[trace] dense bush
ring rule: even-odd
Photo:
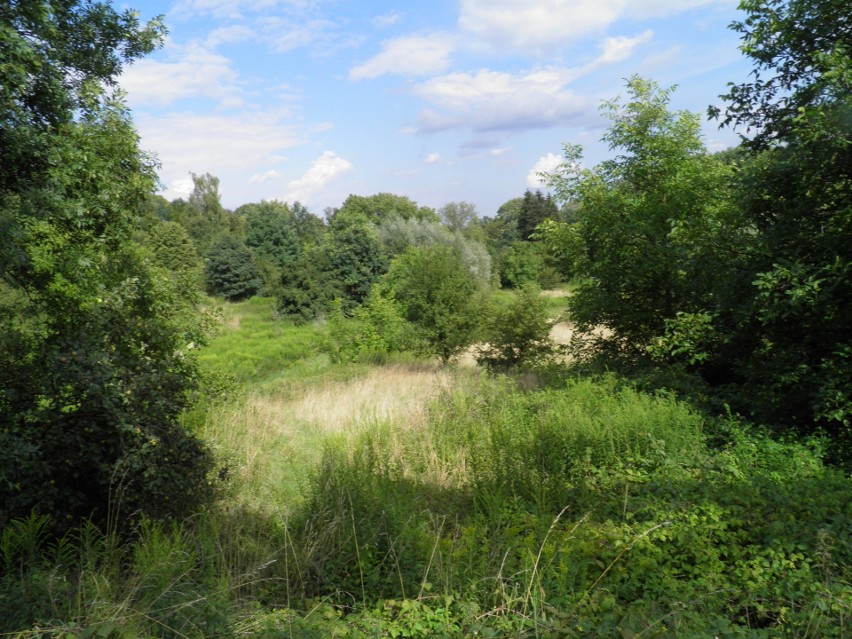
[[[225,236],[211,247],[205,268],[207,289],[210,294],[221,296],[230,301],[239,301],[255,295],[261,290],[263,283],[252,253],[246,245],[235,237]]]
[[[550,332],[555,322],[549,318],[547,301],[534,286],[522,289],[506,306],[493,305],[487,310],[482,335],[484,343],[479,349],[477,360],[482,364],[494,369],[510,369],[540,365],[553,358],[557,353],[556,345],[550,337]]]

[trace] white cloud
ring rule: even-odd
[[[288,185],[289,192],[284,199],[288,200],[309,201],[326,185],[338,176],[346,173],[352,170],[352,164],[332,151],[326,151],[314,161],[308,170],[300,179],[291,181]]]
[[[220,44],[230,44],[244,42],[250,40],[256,36],[255,31],[244,25],[234,25],[232,26],[218,28],[212,31],[207,37],[205,41],[205,45],[210,48],[214,48]]]
[[[242,171],[258,172],[276,161],[283,149],[290,148],[303,142],[286,120],[286,113],[246,111],[230,115],[198,115],[179,113],[156,116],[144,113],[135,116],[135,123],[140,134],[142,148],[154,152],[161,161],[160,179],[168,186],[166,197],[177,197],[183,195],[174,185],[190,172],[200,173],[209,172],[214,175],[225,176]]]
[[[494,157],[498,157],[506,153],[512,149],[512,147],[504,147],[502,148],[497,148],[489,150],[489,154]]]
[[[275,180],[279,179],[284,176],[276,170],[272,169],[265,172],[261,174],[256,174],[252,175],[249,179],[249,184],[261,184],[266,182],[270,180]]]
[[[555,68],[534,71],[521,75],[480,69],[476,74],[454,73],[432,79],[413,88],[415,94],[428,100],[440,110],[424,109],[419,116],[420,131],[432,132],[454,128],[469,128],[477,132],[551,127],[574,120],[590,111],[589,100],[565,88],[567,84],[578,75],[576,70]]]
[[[617,18],[625,0],[540,0],[531,3],[527,0],[462,0],[459,22],[461,29],[496,46],[536,52],[564,46],[578,37],[602,31]]]
[[[401,18],[403,15],[397,12],[393,12],[391,13],[374,17],[372,21],[375,27],[380,28],[384,28],[396,24]]]
[[[501,49],[508,48],[524,53],[542,54],[557,51],[576,44],[577,39],[601,34],[620,18],[645,19],[672,15],[709,4],[734,5],[734,0],[540,0],[533,2],[527,0],[461,0],[459,27],[470,35]]]
[[[425,162],[428,164],[432,164],[436,163],[441,160],[440,159],[440,154],[436,152],[432,153],[431,153],[426,157]]]
[[[646,30],[641,34],[632,38],[624,36],[610,37],[605,39],[601,46],[604,53],[595,61],[600,64],[614,63],[622,61],[630,57],[637,46],[649,42],[653,36],[652,30]]]
[[[402,37],[384,42],[382,52],[350,70],[349,76],[350,80],[357,80],[374,78],[387,74],[394,74],[410,76],[432,74],[442,72],[449,64],[449,57],[454,48],[452,38],[445,34],[436,34],[427,36],[418,35]]]
[[[264,21],[264,26],[271,41],[272,48],[279,53],[287,52],[297,48],[307,46],[325,38],[329,32],[337,26],[334,22],[324,19],[302,20],[289,21],[269,18]]]
[[[244,13],[252,13],[271,8],[281,4],[291,4],[287,2],[282,3],[278,0],[179,0],[170,11],[175,16],[183,19],[206,15],[211,15],[217,18],[232,20],[242,18]]]
[[[539,174],[542,173],[552,173],[565,161],[562,157],[552,153],[541,156],[527,174],[526,183],[527,187],[532,188],[539,188],[543,186],[545,181]]]
[[[229,59],[195,44],[182,47],[174,46],[169,49],[171,61],[161,62],[150,59],[143,59],[128,67],[120,78],[120,85],[127,91],[129,102],[134,106],[150,104],[164,106],[181,99],[200,96],[227,102],[232,105],[241,103],[237,72],[233,70]]]

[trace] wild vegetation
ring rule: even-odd
[[[299,203],[253,202],[230,212],[221,205],[215,176],[197,175],[187,201],[155,197],[153,164],[139,149],[128,111],[109,90],[123,65],[152,50],[163,37],[163,26],[105,6],[72,1],[15,3],[0,9],[0,381],[0,632],[21,639],[129,639],[133,637],[849,637],[852,614],[850,284],[849,13],[836,1],[743,2],[743,52],[755,61],[754,82],[729,88],[728,109],[710,115],[757,131],[738,148],[713,156],[702,146],[696,115],[668,109],[672,90],[633,76],[623,96],[604,104],[613,159],[582,170],[579,147],[567,145],[565,163],[550,179],[556,198],[529,191],[483,219],[469,202],[452,202],[435,211],[393,193],[352,197],[320,219]],[[570,280],[548,297],[540,290]]]

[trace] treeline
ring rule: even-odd
[[[517,288],[532,284],[549,288],[570,276],[565,262],[536,236],[536,227],[546,219],[555,222],[570,219],[569,209],[560,211],[551,195],[528,191],[501,206],[493,218],[479,216],[475,206],[468,202],[451,202],[437,210],[421,206],[407,197],[384,192],[370,196],[350,195],[340,207],[325,209],[323,218],[310,212],[303,204],[269,200],[241,205],[231,212],[222,206],[216,176],[193,175],[194,189],[187,199],[168,201],[161,196],[150,196],[147,206],[149,244],[158,251],[167,266],[179,269],[192,265],[207,292],[233,302],[259,295],[276,297],[279,314],[300,322],[323,318],[331,309],[333,300],[340,299],[348,311],[362,303],[377,279],[387,271],[393,259],[411,249],[435,244],[451,247],[481,284]]]

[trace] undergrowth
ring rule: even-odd
[[[852,485],[843,473],[822,464],[822,442],[777,441],[733,419],[711,421],[670,395],[639,392],[611,377],[564,379],[564,374],[548,377],[548,387],[524,390],[511,379],[406,362],[382,367],[337,367],[324,360],[297,356],[300,340],[310,340],[300,327],[280,345],[261,347],[229,334],[273,331],[267,305],[254,301],[230,308],[234,315],[207,355],[209,370],[226,371],[231,354],[244,385],[224,399],[210,400],[190,421],[215,447],[227,487],[215,509],[176,525],[142,520],[134,537],[122,538],[89,525],[57,539],[49,536],[47,519],[36,516],[14,522],[0,533],[0,634],[27,639],[129,639],[133,637],[743,637],[849,637],[852,600],[850,582]]]

